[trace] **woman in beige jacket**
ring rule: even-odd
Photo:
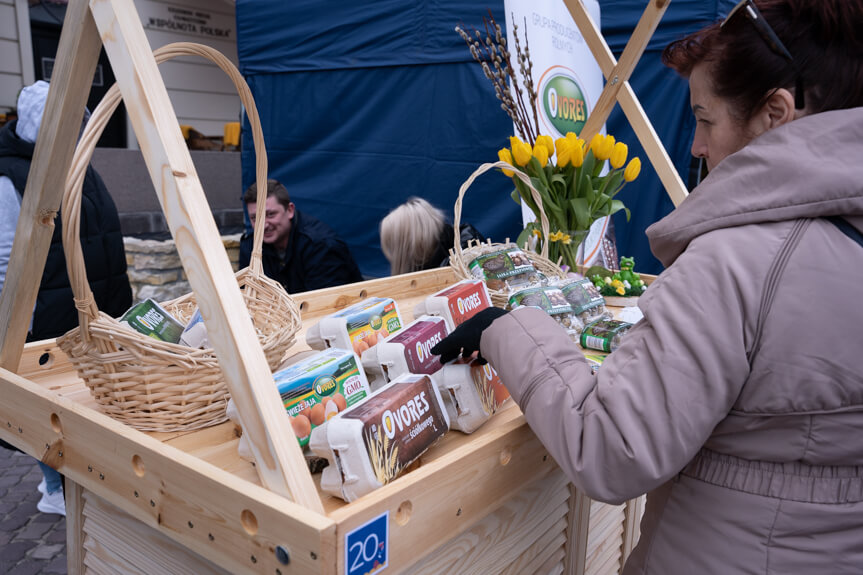
[[[744,3],[725,21],[670,45],[664,60],[690,80],[692,108],[698,122],[692,152],[706,159],[710,174],[674,212],[647,230],[652,249],[667,268],[638,301],[644,316],[593,377],[577,345],[541,310],[524,308],[508,313],[493,309],[464,324],[435,349],[444,359],[478,350],[496,368],[534,431],[577,487],[593,498],[615,504],[649,491],[641,538],[625,568],[625,574],[863,574],[863,245],[863,39],[863,0],[764,0]]]

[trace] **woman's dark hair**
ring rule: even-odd
[[[802,77],[807,113],[812,113],[863,106],[863,0],[755,0],[758,9],[791,54]],[[687,78],[695,66],[703,62],[708,64],[714,92],[729,103],[737,119],[744,123],[758,111],[775,89],[786,88],[793,91],[798,71],[786,60],[773,52],[744,14],[736,14],[722,27],[717,23],[672,43],[663,51],[662,62]]]

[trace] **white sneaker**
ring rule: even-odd
[[[66,515],[64,494],[62,489],[52,493],[45,493],[37,504],[37,508],[40,512],[53,514]]]
[[[37,487],[37,490],[44,495],[45,494],[47,493],[47,486],[45,478],[43,476],[43,478]]]

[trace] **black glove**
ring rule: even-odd
[[[440,363],[446,363],[461,355],[466,358],[479,351],[482,332],[497,318],[507,313],[507,311],[496,307],[490,307],[481,311],[460,325],[449,335],[442,340],[431,349],[431,353],[441,356]],[[477,359],[480,363],[485,364],[486,360],[478,354]]]

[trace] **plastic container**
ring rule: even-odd
[[[570,335],[573,340],[577,340],[581,330],[584,326],[581,320],[573,311],[571,306],[560,289],[553,286],[539,286],[513,291],[510,295],[508,302],[508,308],[515,309],[522,307],[536,307],[544,311],[564,328]]]
[[[331,315],[326,316],[306,331],[306,342],[311,348],[321,350],[332,347],[353,350],[358,356],[381,340],[401,329],[404,324],[401,318],[396,302],[390,298],[372,297],[357,303]]]
[[[456,327],[483,309],[491,307],[492,303],[488,290],[484,282],[478,279],[466,279],[429,296],[414,306],[414,318],[424,315],[443,317],[450,332]]]
[[[301,446],[307,446],[312,430],[321,425],[328,419],[354,405],[371,395],[371,391],[366,375],[360,365],[360,361],[352,351],[336,348],[332,348],[318,353],[277,372],[273,376],[287,413],[291,416],[291,421],[294,432]]]
[[[459,358],[443,366],[435,379],[438,384],[449,416],[451,428],[466,433],[472,433],[490,418],[510,396],[495,370],[488,364],[482,365],[475,359]]]
[[[612,315],[606,306],[605,300],[598,289],[589,278],[562,280],[558,285],[570,305],[584,325],[600,319],[611,319]]]
[[[601,319],[585,326],[581,334],[580,341],[581,346],[587,349],[591,349],[608,352],[612,352],[619,347],[622,337],[634,324],[612,319]]]
[[[512,289],[544,284],[547,280],[544,275],[538,272],[526,254],[515,244],[480,246],[482,253],[471,261],[468,266],[470,272],[473,277],[484,281],[489,289],[496,290]]]
[[[329,464],[321,473],[321,490],[350,502],[378,488],[394,479],[447,432],[449,420],[438,389],[431,376],[408,374],[396,379],[377,391],[365,401],[332,418],[312,432],[310,449],[316,455],[327,459]]]
[[[374,390],[405,373],[424,374],[432,374],[441,369],[442,365],[438,356],[432,354],[430,350],[449,333],[444,319],[440,317],[422,316],[396,333],[364,352],[361,359],[364,368],[371,379],[372,390]]]

